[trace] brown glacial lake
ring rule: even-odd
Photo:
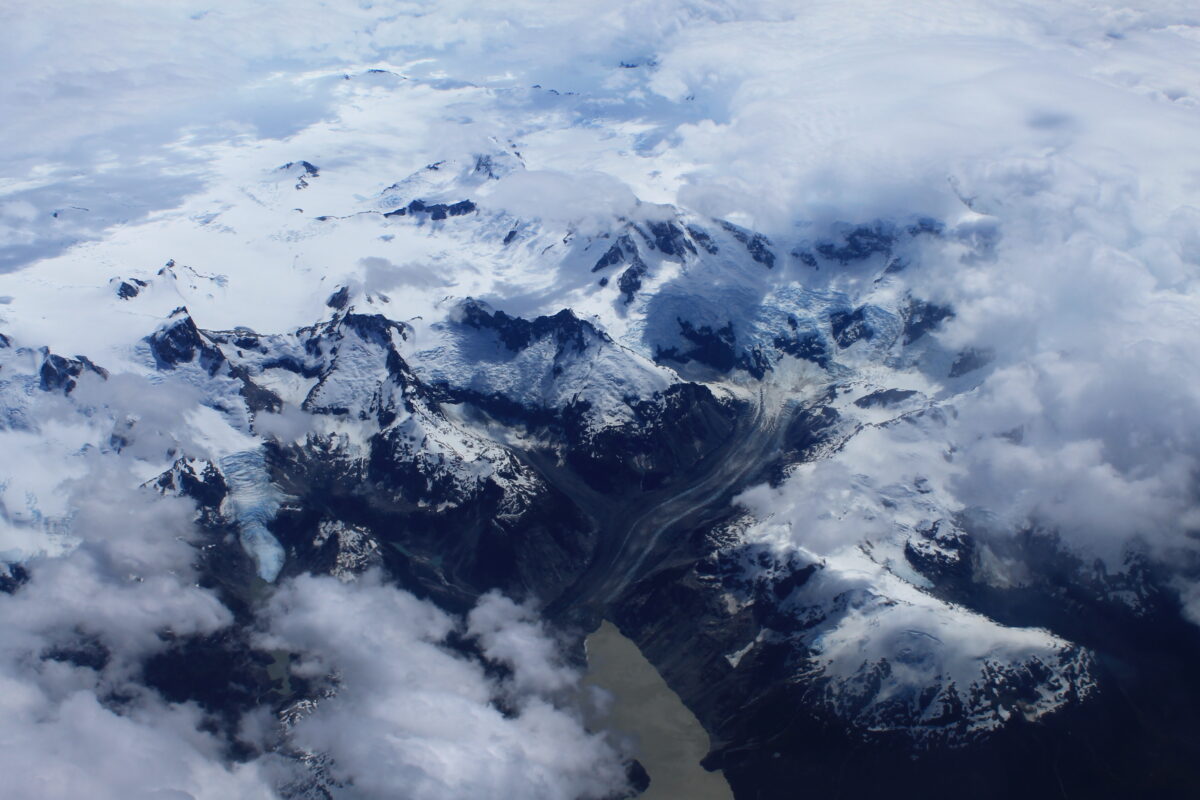
[[[603,727],[633,741],[636,756],[650,776],[650,785],[640,800],[732,800],[733,796],[723,774],[705,770],[700,764],[710,745],[709,737],[697,719],[641,653],[637,646],[608,621],[604,621],[599,629],[586,638],[588,671],[583,684],[604,689],[614,697],[611,707],[592,721],[594,727]]]

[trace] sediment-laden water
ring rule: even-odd
[[[634,740],[638,759],[649,774],[651,784],[640,800],[732,800],[733,796],[723,774],[705,770],[699,763],[709,750],[709,737],[697,719],[634,644],[606,620],[586,641],[588,669],[584,684],[602,688],[613,695],[613,703],[593,722]]]

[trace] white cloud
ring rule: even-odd
[[[486,204],[521,218],[538,219],[550,225],[574,225],[581,231],[592,233],[606,231],[614,217],[631,215],[638,201],[631,190],[618,179],[602,173],[583,173],[569,174],[552,171],[527,170],[516,172],[502,179],[483,196]]]
[[[468,616],[468,633],[479,640],[485,656],[491,661],[503,664],[512,670],[515,689],[519,694],[540,693],[551,695],[572,687],[578,682],[580,675],[562,663],[558,645],[550,636],[532,607],[519,605],[495,590],[484,595]]]
[[[1142,541],[1166,564],[1195,549],[1198,402],[1194,347],[1200,324],[1194,205],[1200,170],[1200,146],[1193,134],[1200,102],[1181,86],[1195,84],[1193,10],[1173,2],[1133,10],[1107,4],[924,3],[917,5],[808,3],[776,21],[690,26],[664,47],[650,88],[675,101],[705,104],[704,118],[679,124],[670,155],[694,166],[678,196],[684,204],[715,214],[739,214],[781,237],[820,238],[828,223],[928,213],[950,223],[945,239],[922,242],[908,271],[874,294],[848,270],[844,277],[796,272],[802,280],[849,291],[852,302],[887,302],[887,292],[906,291],[953,306],[956,316],[936,338],[951,353],[969,347],[990,355],[988,367],[957,383],[945,381],[945,362],[922,362],[945,413],[863,433],[830,461],[801,469],[781,490],[755,489],[743,501],[765,521],[760,533],[825,554],[881,537],[930,515],[972,511],[1007,533],[1034,527],[1060,534],[1070,549],[1120,570],[1128,548]],[[929,482],[935,492],[893,505],[918,478]]]
[[[223,741],[199,729],[204,716],[196,706],[168,704],[140,683],[141,660],[166,648],[165,631],[178,636],[210,633],[229,625],[233,618],[213,594],[194,585],[192,508],[188,502],[130,488],[132,481],[116,458],[108,458],[70,487],[71,533],[79,544],[68,556],[35,560],[28,565],[29,579],[12,594],[0,594],[0,766],[5,773],[5,795],[15,798],[128,797],[271,798],[275,793],[256,765],[231,766],[223,756]]]
[[[288,738],[297,747],[329,756],[333,778],[353,788],[354,797],[469,798],[497,795],[534,798],[604,798],[625,783],[620,759],[602,736],[586,733],[578,716],[551,703],[550,695],[572,685],[577,677],[557,664],[553,645],[529,611],[498,595],[487,595],[470,617],[470,632],[480,638],[487,656],[513,669],[512,694],[487,675],[481,663],[451,651],[445,640],[460,623],[430,604],[383,583],[377,573],[369,573],[356,583],[345,584],[331,577],[302,577],[282,586],[271,600],[264,646],[287,648],[302,654],[293,669],[299,676],[318,681],[336,673],[338,691],[295,725]],[[506,715],[496,706],[503,699],[514,709]]]

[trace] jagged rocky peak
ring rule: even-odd
[[[394,418],[396,399],[390,396],[394,389],[405,395],[421,390],[398,346],[411,334],[408,325],[379,314],[359,314],[351,307],[344,311],[336,311],[329,319],[288,334],[261,335],[247,328],[203,333],[230,362],[229,374],[241,382],[242,392],[252,409],[279,410],[285,397],[310,413],[348,415],[364,419],[380,414]],[[279,373],[295,376],[287,379],[280,378]]]
[[[115,292],[118,298],[125,300],[129,300],[138,296],[142,290],[150,284],[146,281],[138,278],[131,277],[126,279],[114,278],[110,281],[110,285],[115,286]]]
[[[383,347],[392,347],[397,340],[402,341],[408,338],[411,328],[406,323],[391,319],[381,314],[366,314],[356,313],[352,307],[342,313],[336,313],[327,321],[302,329],[296,333],[306,340],[306,347],[314,346],[325,340],[336,340],[344,338],[347,332],[352,332],[359,337]]]
[[[836,261],[844,265],[854,261],[862,261],[876,254],[889,254],[896,240],[896,234],[893,225],[877,222],[871,225],[855,227],[842,233],[839,240],[820,242],[815,248],[818,254],[829,260]]]
[[[866,262],[877,256],[885,261],[888,272],[898,272],[906,266],[904,260],[892,257],[904,244],[923,236],[941,237],[947,228],[943,222],[927,217],[916,217],[906,224],[881,219],[866,223],[839,223],[833,226],[828,236],[793,250],[792,255],[808,266],[818,267],[818,257],[844,267],[853,264]]]
[[[451,402],[468,402],[521,425],[562,424],[569,408],[577,425],[592,430],[634,422],[637,402],[654,398],[679,379],[674,373],[617,344],[593,322],[565,309],[554,314],[527,319],[496,310],[470,297],[452,308],[445,322],[434,323],[422,330],[408,359],[423,382]]]
[[[682,259],[686,253],[696,254],[696,247],[686,232],[684,227],[672,220],[646,220],[645,229],[635,224],[634,228],[643,238],[649,247],[657,250],[665,256],[673,257]]]
[[[524,162],[516,148],[516,144],[508,143],[507,148],[499,147],[491,152],[475,154],[471,174],[475,179],[498,180],[514,172],[524,168]]]
[[[591,272],[599,272],[609,267],[618,265],[639,257],[637,246],[631,238],[628,233],[622,233],[596,262],[592,268]]]
[[[317,177],[320,173],[319,168],[307,160],[302,160],[294,162],[289,162],[279,167],[279,171],[285,171],[291,173],[301,173],[311,177]]]
[[[190,497],[204,512],[214,513],[219,510],[230,490],[219,468],[211,460],[182,457],[176,460],[172,467],[160,475],[152,482],[155,489],[162,493]]]
[[[492,309],[486,304],[473,298],[467,298],[456,306],[449,318],[451,322],[471,328],[492,332],[512,351],[523,350],[536,341],[549,337],[555,341],[560,351],[567,349],[582,352],[593,342],[611,343],[609,336],[589,322],[581,319],[571,309],[563,309],[552,316],[539,316],[532,320],[511,316],[502,311]]]
[[[303,399],[302,408],[310,413],[352,417],[364,420],[374,418],[383,426],[411,411],[411,398],[424,391],[400,352],[400,346],[411,332],[406,324],[378,314],[357,314],[351,309],[346,312],[337,312],[329,320],[300,330],[293,336],[276,339],[267,357],[258,359],[259,369],[280,368],[305,376],[317,376],[318,380]]]
[[[300,190],[309,187],[309,179],[320,177],[320,170],[317,166],[306,160],[301,160],[294,162],[289,162],[277,168],[277,171],[296,179],[295,189]]]
[[[728,374],[736,370],[744,371],[754,378],[761,380],[772,368],[779,355],[771,352],[769,343],[744,334],[741,338],[730,317],[712,319],[707,314],[692,320],[678,314],[668,329],[671,333],[655,343],[654,357],[656,362],[668,365],[698,364],[719,374]],[[779,351],[820,363],[826,359],[827,354],[824,339],[817,333],[794,334],[790,332],[787,336],[775,335],[774,348]]]
[[[775,266],[775,257],[770,240],[764,235],[750,231],[725,220],[719,220],[721,227],[740,243],[744,245],[747,251],[753,260],[764,265],[769,269]],[[705,235],[705,239],[711,243],[710,238]],[[711,252],[715,252],[715,248]]]
[[[613,236],[613,243],[593,265],[592,271],[596,272],[621,264],[634,264],[645,261],[643,247],[669,260],[684,261],[691,257],[711,256],[720,253],[719,231],[744,247],[750,259],[771,269],[777,262],[771,241],[764,235],[723,220],[689,221],[690,216],[673,207],[656,207],[643,218],[625,222],[620,232]]]
[[[993,352],[987,349],[969,347],[959,352],[950,367],[947,377],[952,378],[958,378],[986,367],[993,359]]]
[[[184,306],[176,309],[156,331],[145,339],[158,369],[180,371],[199,370],[205,377],[231,381],[250,411],[270,410],[275,411],[281,407],[281,399],[272,392],[254,383],[243,362],[246,351],[263,350],[259,335],[247,328],[239,328],[232,331],[218,332],[201,330]],[[196,377],[191,379],[203,382],[204,378]]]
[[[187,363],[197,363],[210,374],[214,374],[225,362],[223,354],[198,328],[186,307],[181,306],[173,311],[164,324],[146,339],[160,369],[171,369]]]
[[[343,582],[348,582],[372,566],[382,561],[378,542],[374,538],[369,529],[337,520],[326,519],[319,522],[318,531],[313,541],[314,548],[325,548],[333,563],[328,568],[329,573]]]
[[[349,302],[350,290],[348,286],[341,286],[327,298],[326,305],[331,308],[339,311],[345,309]]]
[[[427,202],[421,199],[412,199],[407,206],[400,207],[384,213],[384,217],[399,217],[408,216],[419,219],[428,219],[434,221],[444,220],[450,217],[462,216],[475,212],[477,207],[473,201],[466,199],[451,203],[439,203]]]
[[[474,154],[462,159],[449,159],[433,163],[407,177],[388,186],[380,194],[378,206],[385,217],[411,217],[421,221],[428,220],[439,221],[471,214],[477,211],[477,206],[468,196],[487,182],[499,179],[517,170],[524,169],[524,165],[512,144],[508,148],[498,147],[489,152]]]
[[[643,280],[650,269],[640,255],[634,254],[629,262],[629,266],[621,273],[618,279],[618,286],[625,305],[629,305],[638,291],[642,288]]]
[[[85,371],[107,379],[109,373],[84,356],[78,355],[73,358],[68,358],[52,353],[46,348],[41,348],[42,359],[39,371],[39,387],[45,391],[60,391],[64,394],[70,394],[77,385],[77,380]],[[8,342],[7,338],[0,336],[3,341],[2,346],[7,346]]]
[[[906,539],[904,553],[906,560],[923,575],[934,581],[941,581],[950,578],[971,579],[972,566],[971,562],[974,555],[973,540],[951,519],[938,519],[931,521],[925,521],[917,526],[913,535]]]

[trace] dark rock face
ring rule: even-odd
[[[877,391],[855,400],[854,404],[860,408],[876,408],[887,407],[895,405],[920,394],[914,390],[887,389]]]
[[[783,440],[784,456],[782,460],[788,463],[797,463],[811,460],[817,453],[819,449],[835,439],[841,418],[837,411],[826,404],[834,398],[829,394],[800,409],[788,423]]]
[[[770,249],[772,243],[764,236],[747,230],[722,220],[721,224],[724,229],[745,246],[752,259],[770,269],[774,267],[775,261],[775,255]]]
[[[921,235],[928,235],[939,237],[943,235],[945,230],[945,224],[938,220],[927,217],[922,217],[907,227],[907,232],[909,236],[915,237]]]
[[[511,316],[501,311],[492,311],[474,299],[468,299],[459,306],[460,320],[462,324],[475,329],[493,332],[509,350],[518,351],[547,336],[553,337],[560,349],[581,352],[593,341],[610,342],[609,337],[597,329],[590,323],[580,319],[570,309],[564,309],[553,316],[541,316],[531,320]]]
[[[592,268],[593,273],[622,263],[628,258],[636,258],[638,254],[637,246],[627,234],[622,234],[597,262]]]
[[[497,587],[515,596],[546,598],[563,589],[586,563],[595,537],[585,517],[558,491],[544,485],[525,498],[509,497],[496,483],[485,484],[480,491],[465,498],[447,474],[411,457],[398,430],[373,438],[366,465],[342,459],[335,448],[325,451],[320,446],[275,448],[270,458],[273,481],[299,501],[282,510],[270,528],[291,554],[286,573],[305,571],[330,572],[340,554],[337,541],[321,536],[322,525],[331,520],[354,529],[368,541],[385,569],[404,587],[455,611],[467,611],[481,593]]]
[[[790,316],[788,320],[789,328],[796,333],[792,336],[786,337],[778,336],[774,338],[772,344],[782,352],[804,360],[810,361],[823,368],[827,368],[831,359],[830,349],[826,340],[818,331],[813,330],[801,331],[799,322],[794,316]]]
[[[650,222],[647,226],[649,230],[648,234],[642,233],[650,247],[658,250],[668,257],[682,258],[686,252],[696,253],[695,247],[681,228],[673,222]]]
[[[731,322],[715,330],[709,326],[694,327],[689,321],[677,319],[682,337],[694,346],[684,351],[674,348],[660,349],[656,355],[656,361],[669,360],[684,363],[695,361],[714,368],[722,372],[728,372],[738,365],[735,336]]]
[[[306,160],[296,162],[288,162],[277,169],[284,172],[291,171],[298,167],[300,171],[294,189],[299,190],[306,189],[309,185],[307,178],[318,178],[320,173],[319,168]]]
[[[937,330],[944,321],[953,318],[954,314],[953,310],[948,307],[926,302],[915,298],[903,309],[902,314],[904,320],[903,341],[905,345],[911,344],[929,332]]]
[[[319,176],[319,168],[306,160],[302,160],[298,162],[288,162],[280,167],[280,170],[285,171],[290,169],[295,166],[300,166],[309,177],[315,177]]]
[[[901,241],[922,236],[941,237],[946,229],[944,223],[931,218],[920,218],[906,226],[900,227],[889,222],[879,221],[845,228],[832,240],[818,242],[814,248],[815,254],[844,266],[854,263],[866,261],[876,255],[887,257],[886,275],[902,271],[907,264],[904,258],[891,258],[893,251]],[[817,267],[817,262],[814,253],[798,249],[793,254],[808,266]]]
[[[972,560],[975,555],[972,540],[950,520],[938,519],[919,528],[919,538],[912,539],[905,545],[905,557],[911,565],[924,575],[942,586],[950,581],[970,580]]]
[[[642,278],[648,273],[648,267],[640,256],[635,255],[629,266],[620,276],[618,280],[618,285],[625,304],[631,303],[635,294],[642,288]]]
[[[830,314],[830,326],[833,337],[839,347],[844,348],[848,347],[860,340],[869,340],[874,337],[875,332],[866,319],[865,308],[860,306],[852,311],[840,311]]]
[[[689,343],[690,347],[658,347],[655,356],[656,362],[684,364],[694,362],[724,373],[737,369],[744,370],[756,379],[762,379],[773,367],[772,357],[758,347],[748,348],[739,346],[732,323],[727,323],[719,328],[706,325],[697,326],[681,318],[677,318],[681,337]],[[789,351],[801,346],[790,340],[777,338],[774,345],[781,350]]]
[[[326,301],[327,306],[336,310],[344,310],[348,303],[349,299],[349,287],[342,286],[332,294]]]
[[[881,222],[870,225],[855,227],[843,235],[841,242],[824,242],[816,245],[816,252],[828,260],[836,261],[842,265],[865,260],[876,254],[887,254],[891,252],[896,239],[891,226]]]
[[[617,244],[613,244],[606,252],[596,263],[592,268],[593,273],[622,262],[624,257],[621,247]]]
[[[341,324],[357,333],[364,338],[372,341],[381,346],[390,344],[393,332],[402,339],[407,339],[409,329],[404,323],[390,319],[380,314],[372,314],[368,315],[351,313],[341,318]]]
[[[444,220],[450,217],[462,216],[474,212],[477,207],[471,200],[462,200],[452,204],[428,204],[419,199],[414,199],[406,206],[384,213],[384,217],[395,217],[410,216],[420,218],[427,218],[435,221]]]
[[[70,394],[77,384],[77,378],[86,371],[104,378],[108,377],[107,371],[97,366],[84,356],[77,356],[73,359],[67,358],[51,353],[47,350],[43,352],[43,359],[39,372],[39,386],[44,391],[60,391],[64,394]]]
[[[212,463],[207,461],[197,464],[181,459],[154,481],[154,485],[160,492],[185,496],[193,499],[202,510],[216,513],[227,495],[228,487],[222,474]]]
[[[239,350],[263,350],[258,334],[248,329],[242,328],[227,332],[199,331],[185,309],[177,309],[169,323],[147,339],[160,369],[175,369],[185,364],[195,363],[212,377],[221,374],[236,379],[239,383],[239,392],[251,411],[278,411],[283,403],[274,393],[254,383],[244,368],[229,361],[221,349],[222,345],[232,345]]]
[[[132,278],[120,282],[117,288],[117,296],[121,299],[126,300],[134,298],[139,294],[141,289],[147,286],[147,282],[136,278]]]
[[[697,245],[710,254],[717,254],[719,249],[708,233],[694,226],[687,226],[687,230],[692,239]]]
[[[800,249],[796,249],[792,251],[791,255],[799,260],[801,263],[810,268],[819,269],[818,261],[814,254],[806,250]]]
[[[718,401],[707,388],[696,384],[687,383],[672,386],[660,396],[643,400],[633,406],[637,421],[629,426],[610,428],[587,434],[577,413],[568,413],[565,428],[568,444],[567,461],[591,487],[620,498],[621,491],[641,491],[658,489],[671,483],[673,476],[685,473],[732,434],[738,410]]]
[[[374,417],[383,427],[391,423],[397,412],[395,395],[388,390],[393,386],[402,389],[400,402],[411,409],[410,394],[416,392],[417,382],[408,365],[396,349],[392,337],[407,338],[408,330],[404,324],[378,314],[368,315],[350,313],[338,316],[323,324],[299,331],[307,354],[325,363],[318,373],[320,378],[302,403],[302,408],[309,413],[345,416],[355,412],[363,420]],[[353,410],[328,399],[326,389],[341,377],[340,366],[340,352],[349,335],[378,349],[385,359],[388,376],[386,380],[388,385],[376,387],[369,406]]]
[[[28,571],[22,564],[7,564],[7,572],[0,572],[0,593],[8,594],[12,594],[16,591],[28,581],[30,576]]]
[[[992,356],[989,352],[972,348],[967,348],[959,353],[950,368],[948,377],[957,378],[979,369],[991,362]]]
[[[196,362],[210,374],[214,375],[225,363],[224,354],[203,336],[186,309],[181,307],[173,312],[169,322],[149,337],[147,341],[160,369],[173,369],[182,364]]]

